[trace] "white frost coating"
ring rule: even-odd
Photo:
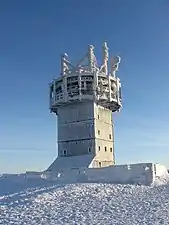
[[[153,184],[154,186],[158,186],[162,185],[169,184],[169,174],[163,174],[162,176],[158,177],[156,177],[154,183]]]
[[[156,164],[154,166],[155,178],[154,185],[158,186],[157,185],[165,184],[169,183],[169,175],[167,171],[167,169],[164,165]]]
[[[163,176],[167,174],[168,174],[167,169],[164,165],[156,164],[155,165],[155,173],[156,177]]]

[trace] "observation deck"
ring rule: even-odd
[[[59,107],[73,103],[84,101],[92,101],[99,105],[104,107],[114,112],[119,111],[122,106],[121,87],[121,83],[119,78],[115,74],[118,69],[118,66],[120,62],[120,57],[116,56],[111,58],[111,65],[110,72],[108,72],[108,49],[106,41],[103,46],[103,63],[99,68],[96,58],[94,54],[94,47],[91,45],[89,46],[88,51],[82,59],[75,66],[70,62],[66,53],[61,57],[61,74],[58,78],[53,80],[50,84],[50,111],[57,114],[57,109]]]

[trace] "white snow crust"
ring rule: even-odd
[[[139,224],[144,225],[165,224],[169,224],[169,182],[168,175],[158,178],[153,185],[149,186],[133,185],[129,185],[94,183],[82,184],[78,183],[74,184],[57,184],[51,181],[46,181],[42,179],[27,179],[23,176],[10,176],[6,178],[0,177],[0,224],[4,225],[8,225],[12,224],[17,225],[57,225],[61,224],[66,225],[114,225],[132,225]]]

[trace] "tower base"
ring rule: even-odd
[[[97,156],[91,155],[81,155],[79,156],[63,157],[59,157],[54,160],[54,161],[49,167],[46,171],[53,171],[51,172],[57,171],[69,169],[86,168],[92,168],[107,167],[113,165],[113,162],[111,161],[102,161],[102,165],[100,162],[97,158]]]

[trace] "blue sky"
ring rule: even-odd
[[[46,168],[56,156],[56,123],[55,116],[49,113],[48,106],[48,83],[60,73],[60,53],[67,52],[73,61],[79,60],[86,50],[88,44],[93,44],[96,48],[97,57],[101,60],[101,46],[103,41],[107,40],[111,54],[119,54],[122,58],[120,69],[118,74],[122,81],[123,103],[123,108],[121,112],[114,115],[115,129],[115,150],[117,163],[128,163],[148,161],[158,162],[169,166],[169,106],[168,102],[169,94],[168,86],[169,80],[169,30],[168,26],[169,16],[169,2],[165,0],[161,1],[157,0],[142,1],[128,0],[84,1],[74,0],[70,1],[40,0],[31,0],[27,1],[19,0],[6,0],[0,2],[0,100],[1,104],[0,117],[0,172],[21,172],[27,170],[41,170]]]

